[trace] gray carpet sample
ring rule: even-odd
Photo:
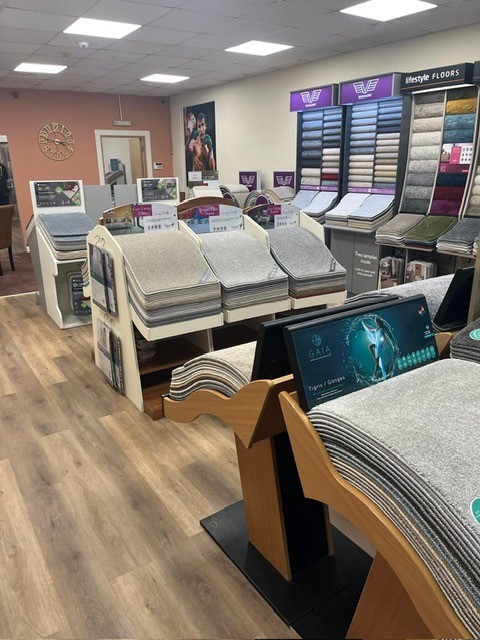
[[[480,369],[477,364],[452,360],[443,360],[316,407],[308,414],[339,472],[348,474],[348,480],[375,502],[382,511],[387,508],[380,498],[384,492],[397,506],[386,513],[407,538],[425,562],[448,600],[471,634],[480,634],[480,545],[479,526],[469,510],[473,499],[478,498],[480,441],[478,431]],[[434,547],[434,555],[427,553]]]

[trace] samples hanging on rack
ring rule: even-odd
[[[89,244],[90,281],[92,301],[104,311],[114,317],[118,317],[117,300],[114,266],[113,259],[110,253],[97,244]]]
[[[110,327],[99,319],[97,319],[97,351],[99,356],[98,365],[101,371],[111,386],[123,394],[125,393],[124,382],[122,352],[120,339]]]
[[[293,92],[290,96],[290,111],[298,112],[297,135],[297,192],[293,204],[319,222],[323,222],[325,213],[337,200],[341,185],[340,178],[341,155],[344,124],[344,110],[337,106],[338,85],[328,85],[326,86]]]

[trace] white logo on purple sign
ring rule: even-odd
[[[372,79],[365,83],[364,81],[354,82],[353,84],[356,94],[365,96],[374,92],[377,85],[379,81],[379,77],[375,79]]]
[[[301,94],[302,100],[305,105],[311,105],[317,102],[321,94],[322,89],[316,89],[311,92],[309,91],[305,91],[301,92]]]
[[[251,175],[248,176],[242,175],[241,178],[243,184],[247,186],[251,186],[254,182],[255,178],[255,176]]]
[[[292,176],[284,176],[276,175],[276,180],[279,186],[289,186],[292,182]]]

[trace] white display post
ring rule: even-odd
[[[55,256],[42,228],[36,221],[39,214],[66,213],[85,213],[85,202],[83,188],[83,182],[79,180],[29,181],[36,232],[36,242],[31,245],[31,251],[38,251],[38,256],[31,256],[39,261],[42,278],[42,282],[36,284],[44,290],[39,292],[39,300],[45,307],[48,314],[61,329],[70,328],[90,324],[91,316],[76,316],[71,308],[67,279],[67,273],[73,270],[81,272],[81,266],[86,259],[58,260]]]

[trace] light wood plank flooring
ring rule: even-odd
[[[153,422],[107,385],[91,360],[91,327],[60,331],[35,303],[32,295],[0,298],[0,606],[0,638],[297,638],[296,633],[286,627],[201,528],[198,520],[241,498],[233,436],[229,428],[214,419],[202,418],[186,426],[165,420]]]

